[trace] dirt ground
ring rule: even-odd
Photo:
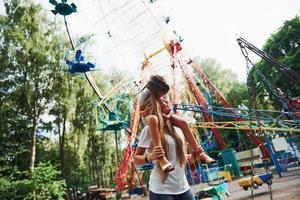
[[[274,177],[272,187],[272,194],[273,200],[300,200],[300,174],[296,175],[292,175],[279,178],[276,174]],[[245,191],[237,184],[238,179],[228,183],[230,195],[230,197],[224,196],[224,200],[251,200],[251,190]],[[253,192],[253,196],[255,200],[266,200],[271,199],[269,191],[267,184],[264,184]],[[194,194],[202,188],[204,188],[208,185],[204,184],[199,184],[190,188]],[[129,199],[142,200],[147,200],[149,197],[135,197],[133,196]]]

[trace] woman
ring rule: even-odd
[[[138,146],[135,155],[134,160],[135,164],[140,165],[154,161],[155,167],[151,173],[149,185],[150,187],[150,200],[163,199],[167,199],[194,200],[194,198],[190,191],[190,189],[185,174],[185,166],[186,156],[184,150],[184,137],[194,150],[192,153],[192,158],[208,163],[215,161],[205,153],[201,146],[198,146],[197,142],[185,120],[171,113],[171,109],[167,101],[161,97],[167,93],[169,89],[169,87],[163,77],[155,75],[151,77],[140,97],[139,102],[142,111],[139,113],[145,118],[146,125],[140,135]],[[159,163],[155,162],[160,160],[163,156],[167,157],[170,163],[174,164],[175,168],[173,172],[167,173],[162,172]],[[175,132],[173,125],[179,127],[183,132],[183,134]],[[160,140],[163,145],[155,145],[153,140]],[[151,124],[146,118],[150,115],[152,119]],[[155,127],[159,127],[156,130]],[[148,149],[149,151],[145,154]]]
[[[163,146],[154,146],[152,142],[153,140],[151,136],[148,132],[151,128],[152,123],[146,122],[147,125],[141,132],[134,159],[135,164],[140,165],[154,161],[155,166],[151,173],[149,182],[150,192],[150,200],[159,200],[157,199],[166,200],[195,200],[190,190],[185,174],[185,168],[186,156],[184,150],[184,136],[181,134],[176,132],[173,126],[167,118],[164,121],[160,111],[160,107],[164,109],[165,104],[159,101],[151,94],[145,94],[147,91],[141,95],[146,95],[141,99],[152,105],[152,111],[150,116],[154,114],[158,120],[158,129],[161,129],[161,135]],[[174,171],[167,173],[167,174],[161,171],[159,165],[160,164],[155,161],[165,155],[167,158],[175,167]],[[150,149],[149,154],[144,155],[146,149]],[[145,120],[146,121],[147,117],[146,115]]]
[[[158,98],[147,88],[143,91],[139,99],[139,105],[140,109],[145,110],[148,105],[151,105],[150,110],[143,114],[145,125],[148,127],[147,132],[149,131],[148,135],[151,139],[154,147],[161,147],[166,148],[167,146],[166,139],[163,134],[164,130],[164,123],[162,118],[161,111],[159,103],[159,99],[162,94],[163,96],[165,91],[166,92],[170,89],[167,87],[161,94],[157,94]],[[169,162],[165,155],[162,155],[157,157],[158,164],[162,171],[166,174],[174,170],[175,166]]]
[[[157,126],[161,126],[157,123],[159,122],[157,117],[152,114],[150,118],[148,115],[153,112],[152,104],[148,104],[145,100],[147,98],[151,96],[164,106],[157,108],[162,109],[161,116],[173,125],[181,129],[187,142],[191,146],[192,150],[192,158],[205,163],[210,163],[216,161],[208,156],[205,152],[202,147],[198,145],[197,141],[192,133],[190,128],[186,121],[182,118],[177,115],[171,113],[172,110],[167,99],[167,94],[170,88],[163,77],[158,75],[153,75],[147,83],[141,95],[139,100],[140,108],[140,113],[142,117],[148,116],[147,118],[151,120],[145,122],[151,122],[150,130],[149,131],[151,135],[153,142],[155,146],[161,146],[161,142],[164,142],[164,137],[162,137],[161,132],[163,130],[156,129]],[[167,164],[164,160],[162,164]]]

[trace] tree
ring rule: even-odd
[[[58,83],[56,79],[57,72],[60,71],[60,62],[62,55],[62,46],[59,38],[54,31],[54,25],[48,21],[41,12],[41,7],[36,5],[29,1],[24,3],[15,0],[5,2],[6,12],[7,16],[2,16],[2,23],[5,27],[3,31],[3,35],[1,49],[2,58],[4,58],[4,63],[5,76],[11,80],[8,81],[16,83],[8,86],[7,90],[12,92],[10,95],[15,97],[18,101],[16,106],[20,113],[29,123],[31,138],[31,159],[30,168],[32,172],[34,171],[36,152],[36,137],[38,124],[41,117],[49,107],[50,102],[53,89]]]
[[[300,58],[300,16],[296,16],[292,19],[284,22],[283,26],[278,29],[278,31],[271,35],[272,36],[268,39],[262,49],[280,62],[288,66],[299,74],[300,74],[300,66],[299,62]],[[263,59],[256,64],[255,68],[261,71],[268,80],[272,86],[274,88],[280,92],[282,96],[286,98],[287,102],[291,98],[299,96],[299,92],[300,88],[295,85],[291,80],[289,80],[285,73],[281,72],[279,69],[274,66],[272,66]],[[270,90],[268,90],[264,83],[258,75],[256,70],[252,70],[251,74],[254,78],[258,98],[257,99],[258,103],[266,105],[269,103],[279,110],[283,107],[279,104],[274,95]]]
[[[57,180],[60,173],[57,170],[54,166],[49,163],[39,163],[39,164],[36,169],[32,175],[32,185],[36,192],[36,199],[57,199],[62,200],[64,195],[65,185],[65,181],[63,180]],[[30,194],[28,199],[32,199]]]
[[[231,104],[233,107],[238,108],[240,106],[246,105],[247,107],[249,96],[246,85],[244,83],[236,82],[232,84],[234,85],[233,86],[227,95],[227,99]]]
[[[224,96],[226,97],[232,89],[236,83],[238,83],[237,75],[233,73],[230,69],[223,69],[220,63],[215,60],[211,58],[204,59],[202,60],[199,58],[195,58],[196,61],[206,75]],[[201,89],[204,91],[206,90],[206,87],[203,85]],[[202,83],[202,79],[198,82]],[[197,75],[194,77],[198,77]]]
[[[60,72],[61,59],[63,55],[63,45],[60,38],[56,32],[57,27],[46,18],[42,11],[41,7],[30,1],[10,0],[12,1],[4,1],[6,15],[0,16],[0,30],[1,34],[0,43],[0,59],[1,63],[0,70],[0,106],[1,112],[0,116],[1,126],[1,143],[7,144],[3,146],[3,158],[1,154],[1,164],[0,177],[6,177],[10,176],[11,181],[19,180],[24,182],[29,181],[28,177],[33,177],[36,162],[37,138],[42,134],[39,128],[42,117],[49,109],[53,101],[52,95],[55,87],[60,83],[57,80],[57,76]],[[27,191],[22,191],[23,195],[35,188],[30,187]],[[30,169],[31,173],[26,173],[26,169]],[[36,193],[37,197],[40,194]]]

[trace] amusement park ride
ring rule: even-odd
[[[69,4],[65,3],[68,1],[66,0],[61,0],[61,3],[57,3],[57,1],[55,0],[49,0],[50,3],[55,6],[55,9],[50,11],[52,12],[52,13],[56,15],[57,14],[63,15],[64,16],[69,15],[73,13],[77,12],[77,8],[75,4],[73,3]]]
[[[212,82],[208,78],[198,64],[191,59],[185,52],[181,44],[182,38],[169,40],[165,39],[160,46],[156,47],[150,54],[145,54],[144,62],[141,68],[141,79],[140,83],[143,85],[147,77],[146,70],[151,70],[151,60],[155,57],[162,55],[171,60],[170,68],[173,73],[173,82],[172,91],[174,106],[174,113],[178,110],[197,112],[201,112],[205,122],[198,122],[195,127],[200,128],[210,129],[214,136],[218,149],[223,150],[225,145],[220,133],[220,129],[233,129],[242,130],[245,136],[249,138],[260,150],[264,158],[272,158],[269,150],[259,136],[258,132],[266,131],[270,131],[274,132],[278,131],[295,132],[300,132],[300,119],[299,114],[300,100],[296,98],[291,99],[289,103],[275,90],[261,72],[257,72],[267,87],[283,106],[283,112],[279,111],[271,111],[251,109],[244,110],[233,108],[231,105]],[[134,174],[137,174],[141,188],[144,190],[140,175],[132,162],[132,159],[135,149],[134,143],[139,129],[140,119],[136,98],[133,102],[133,108],[131,118],[131,122],[129,128],[127,126],[107,103],[102,100],[104,99],[90,73],[96,66],[90,62],[84,63],[83,55],[81,50],[77,50],[75,54],[75,60],[70,60],[66,59],[66,63],[70,68],[69,73],[84,73],[86,78],[103,105],[109,112],[111,117],[110,124],[106,124],[103,130],[116,130],[125,129],[128,134],[128,144],[124,151],[120,165],[115,177],[118,191],[122,191],[126,184],[132,187]],[[280,63],[269,55],[240,37],[237,41],[247,62],[253,65],[248,56],[247,49],[252,51],[287,75],[299,88],[300,86],[300,75],[288,67]],[[196,101],[196,105],[182,104],[176,104],[178,96],[177,92],[175,71],[180,69],[191,93]],[[55,5],[55,10],[51,11],[55,14],[59,14],[64,16],[65,23],[71,45],[73,51],[76,51],[70,36],[65,16],[77,11],[74,4],[68,5],[65,0],[58,4],[55,0],[50,0],[51,4]],[[209,106],[204,96],[197,85],[194,78],[188,69],[192,68],[201,79],[203,83],[210,91],[223,107],[215,107]],[[224,116],[232,118],[232,121],[226,122],[216,122],[211,118],[212,114],[216,116]],[[125,180],[130,165],[131,173],[131,177],[129,181]],[[141,167],[142,170],[151,169],[154,165]],[[165,19],[167,24],[169,24],[171,17]],[[146,37],[148,44],[152,40]],[[151,12],[150,10],[146,8],[146,12]],[[152,12],[149,16],[153,16]],[[136,16],[135,19],[141,16]],[[153,40],[158,39],[154,37]]]
[[[77,50],[75,54],[75,58],[74,61],[73,61],[66,59],[66,64],[70,67],[68,71],[72,74],[77,73],[83,73],[91,71],[95,68],[95,65],[89,62],[85,63],[82,61],[84,61],[84,57],[82,52],[81,50]]]

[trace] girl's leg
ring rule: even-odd
[[[158,118],[154,115],[150,115],[146,117],[146,123],[149,127],[149,132],[151,135],[152,141],[154,146],[162,146],[161,139],[161,135],[160,131],[158,127]],[[174,170],[175,168],[175,166],[170,163],[164,155],[163,157],[159,158],[158,157],[158,162],[164,172],[167,173]]]
[[[189,126],[185,120],[181,118],[176,115],[172,114],[172,115],[170,118],[171,123],[175,126],[179,127],[182,131],[187,141],[192,148],[193,149],[193,153],[192,156],[198,160],[199,160],[206,163],[210,163],[216,161],[207,155],[202,147],[198,145],[197,141],[192,132]]]

